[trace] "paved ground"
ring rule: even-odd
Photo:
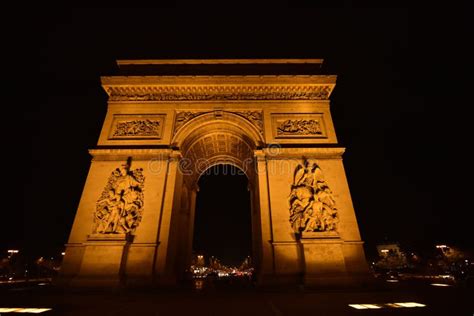
[[[312,291],[301,289],[258,290],[249,285],[241,286],[218,285],[200,290],[183,288],[170,290],[73,291],[66,292],[48,285],[13,286],[0,288],[0,307],[49,307],[53,310],[39,315],[134,315],[222,315],[226,316],[237,315],[387,315],[474,315],[474,292],[472,288],[462,285],[447,287],[434,287],[427,283],[399,282],[397,283],[383,283],[379,286],[372,288],[341,290]],[[355,310],[347,304],[384,304],[397,302],[414,302],[425,304],[427,307],[401,308],[384,307],[379,309]],[[11,315],[31,315],[33,314],[1,313],[2,316]]]

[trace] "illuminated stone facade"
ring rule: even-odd
[[[109,96],[108,109],[96,149],[90,150],[92,162],[70,235],[58,283],[74,286],[163,285],[177,283],[191,261],[194,215],[199,176],[211,166],[218,164],[232,164],[243,170],[248,177],[251,196],[253,254],[255,259],[258,284],[303,283],[309,285],[344,284],[356,282],[366,276],[367,270],[362,244],[342,161],[344,148],[338,147],[330,111],[330,98],[337,76],[319,75],[178,75],[146,75],[138,73],[101,78],[102,86]],[[121,70],[164,67],[170,64],[182,66],[189,64],[201,67],[221,65],[295,65],[320,66],[322,60],[211,60],[171,61],[150,60],[146,61],[118,61]]]

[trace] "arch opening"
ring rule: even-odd
[[[242,170],[231,164],[216,164],[205,171],[199,178],[199,191],[196,198],[196,205],[193,238],[193,253],[204,256],[208,267],[213,264],[212,261],[219,260],[223,270],[227,267],[239,268],[246,258],[252,258],[252,249],[251,200],[250,193],[248,189],[248,178]]]
[[[228,113],[217,120],[211,113],[188,121],[174,137],[175,145],[181,151],[180,168],[182,175],[182,191],[190,192],[185,202],[181,208],[183,214],[190,214],[180,220],[182,229],[188,232],[183,240],[183,247],[177,250],[180,271],[192,271],[191,267],[199,261],[197,255],[202,255],[200,264],[210,265],[211,256],[227,267],[239,267],[245,260],[250,268],[258,269],[260,233],[258,217],[257,185],[254,152],[262,142],[262,137],[251,124],[241,117]]]

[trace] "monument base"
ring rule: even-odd
[[[69,285],[73,287],[103,287],[114,288],[122,286],[123,282],[122,277],[124,273],[124,263],[126,262],[127,248],[132,240],[133,236],[125,234],[90,234],[84,246],[84,253],[80,269],[78,274],[70,279]]]
[[[332,232],[303,232],[300,239],[303,250],[304,270],[303,283],[305,287],[316,287],[339,286],[349,284],[351,279],[348,277],[344,258],[343,247],[343,242],[337,233]]]

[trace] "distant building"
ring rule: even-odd
[[[192,266],[200,267],[204,267],[206,265],[205,262],[205,258],[203,254],[197,253],[198,254],[193,253],[191,263]]]
[[[397,243],[388,243],[384,244],[376,245],[378,253],[380,259],[375,263],[375,267],[383,269],[401,269],[407,267],[407,258],[404,252],[400,249],[400,245]]]
[[[377,247],[378,255],[382,258],[392,255],[398,256],[402,255],[402,252],[398,243],[388,243],[386,244],[382,244],[375,246]]]

